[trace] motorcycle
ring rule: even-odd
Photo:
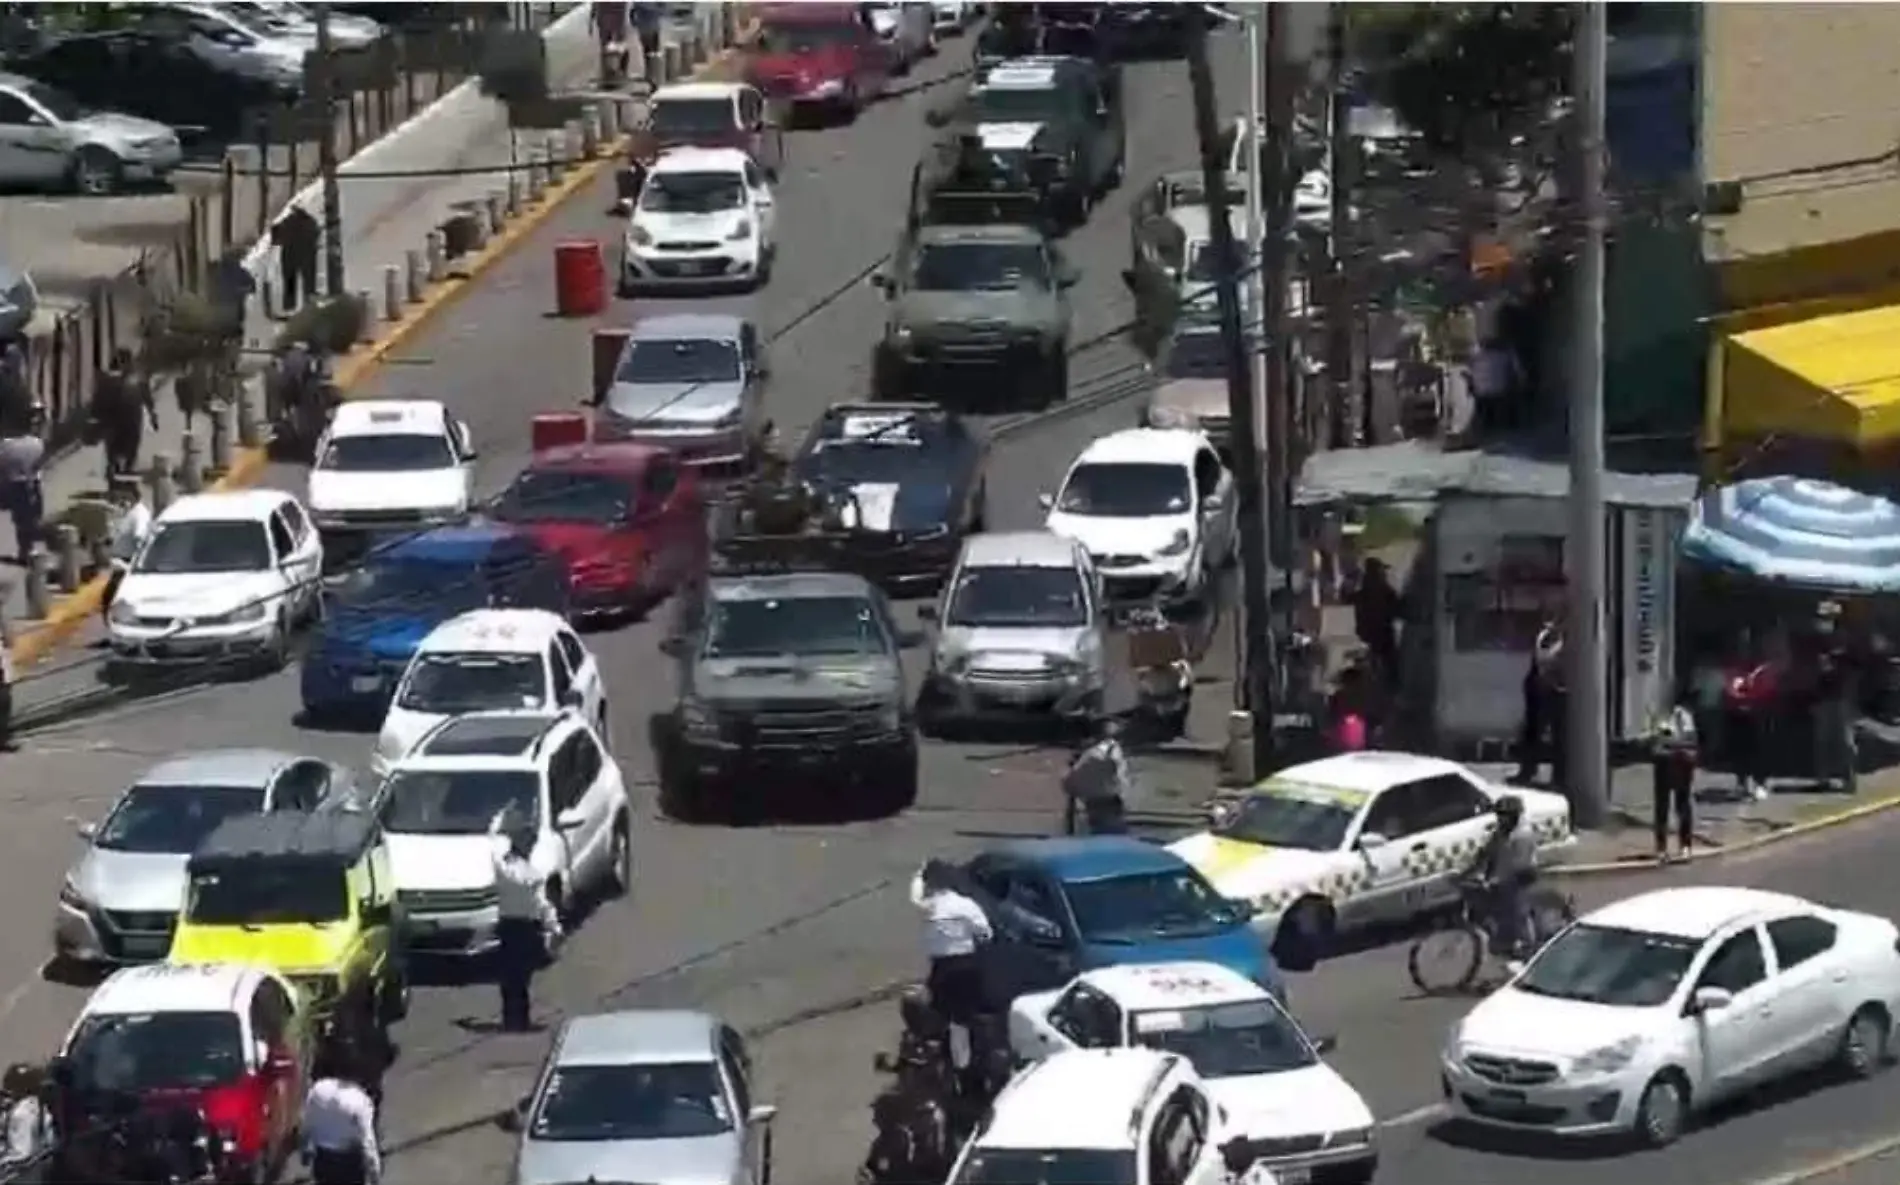
[[[1185,733],[1195,679],[1187,634],[1157,607],[1143,606],[1130,610],[1125,623],[1129,665],[1134,676],[1136,703],[1133,715],[1141,736],[1150,743],[1161,744],[1177,739]]]

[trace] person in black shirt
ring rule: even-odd
[[[300,205],[294,205],[271,227],[271,243],[278,249],[281,281],[282,311],[287,314],[295,311],[304,300],[315,300],[317,293],[317,266],[321,236],[321,228],[316,218]]]

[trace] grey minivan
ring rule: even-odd
[[[567,1185],[580,1181],[676,1182],[682,1185],[768,1185],[771,1169],[771,1127],[777,1108],[753,1098],[753,1067],[742,1036],[731,1027],[706,1013],[678,1010],[631,1010],[575,1017],[562,1024],[532,1093],[507,1119],[519,1136],[513,1185]]]

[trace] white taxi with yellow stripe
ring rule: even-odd
[[[1573,841],[1567,800],[1562,795],[1496,784],[1451,761],[1422,755],[1371,751],[1341,755],[1283,770],[1229,801],[1212,828],[1171,844],[1169,849],[1200,871],[1222,895],[1251,903],[1257,911],[1255,925],[1274,933],[1275,959],[1296,971],[1335,934],[1414,918],[1457,901],[1456,876],[1468,867],[1494,827],[1493,803],[1504,793],[1518,797],[1544,859]]]

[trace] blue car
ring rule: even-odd
[[[1264,943],[1251,926],[1252,910],[1248,904],[1222,898],[1195,868],[1164,848],[1124,836],[1014,840],[989,848],[963,866],[968,883],[992,920],[997,951],[1011,970],[1005,995],[1058,988],[1079,972],[1109,966],[1190,960],[1216,963],[1235,970],[1284,999],[1284,985]]]
[[[318,719],[380,717],[417,646],[435,627],[460,613],[486,607],[540,608],[565,615],[570,607],[566,566],[524,534],[504,525],[479,523],[433,529],[377,547],[333,589],[326,590],[324,621],[301,668],[301,698],[305,715]]]

